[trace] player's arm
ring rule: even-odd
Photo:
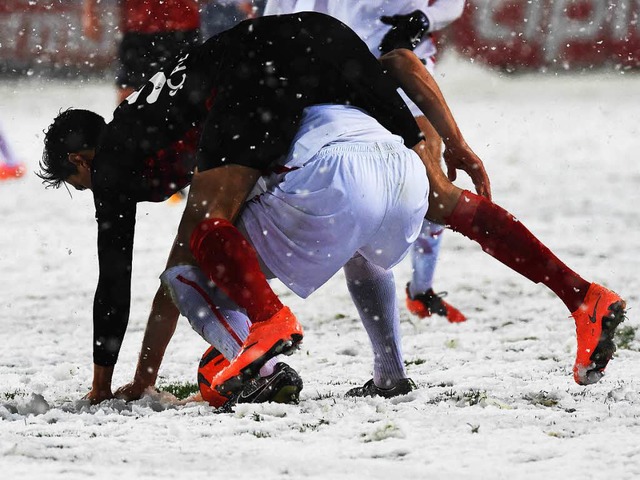
[[[121,387],[115,392],[115,396],[129,401],[139,399],[148,388],[154,387],[157,377],[159,368],[162,362],[167,347],[175,331],[179,315],[179,311],[162,285],[160,285],[154,297],[147,323],[133,381]]]
[[[93,304],[93,349],[94,373],[91,391],[85,396],[93,403],[98,403],[113,396],[111,390],[111,379],[128,323],[130,307],[131,273],[136,206],[134,202],[121,203],[108,201],[96,197],[98,229],[98,245],[99,277]]]
[[[482,162],[466,143],[444,98],[437,84],[421,62],[410,50],[400,49],[380,57],[380,61],[383,66],[395,79],[408,96],[420,109],[439,134],[445,144],[444,159],[447,166],[447,177],[453,182],[456,178],[456,170],[460,169],[466,172],[472,180],[478,193],[491,199],[490,183]]]

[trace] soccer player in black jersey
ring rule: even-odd
[[[192,178],[189,198],[167,266],[197,263],[229,298],[246,311],[253,324],[240,354],[214,380],[224,396],[234,394],[272,355],[292,349],[302,338],[302,329],[289,309],[283,306],[262,275],[255,253],[232,224],[259,176],[288,151],[305,107],[328,103],[359,106],[390,131],[403,137],[405,145],[421,154],[424,146],[413,118],[396,92],[394,78],[425,113],[445,142],[445,161],[453,178],[457,168],[468,172],[482,197],[453,187],[435,160],[423,156],[431,189],[428,219],[446,224],[475,240],[498,259],[533,281],[546,284],[572,311],[578,327],[578,356],[573,370],[577,383],[597,382],[612,354],[611,336],[624,314],[624,301],[614,293],[582,279],[561,262],[508,213],[491,203],[488,179],[481,162],[464,141],[435,83],[409,51],[397,51],[380,60],[392,75],[388,76],[354,33],[336,20],[319,14],[307,13],[249,20],[179,57],[170,71],[157,73],[150,82],[120,105],[108,125],[97,115],[71,111],[62,114],[47,131],[41,176],[49,185],[58,186],[63,182],[93,191],[99,228],[98,243],[100,274],[94,305],[94,382],[89,397],[95,402],[111,396],[111,377],[128,320],[130,297],[130,276],[136,202],[161,200],[186,185],[196,163],[199,171]],[[158,293],[153,310],[178,316],[167,298]],[[171,333],[147,333],[160,336],[158,354],[160,359]]]
[[[197,164],[200,172],[196,179],[212,171],[223,185],[219,190],[222,201],[240,205],[260,174],[288,151],[304,108],[310,105],[328,103],[353,105],[364,109],[390,130],[403,136],[408,147],[419,142],[419,131],[399,96],[394,94],[395,85],[353,32],[341,23],[320,14],[262,18],[247,21],[180,55],[169,70],[155,74],[145,87],[134,93],[115,110],[113,120],[107,124],[95,113],[73,110],[62,112],[47,132],[41,176],[54,188],[65,182],[79,189],[90,188],[94,194],[98,232],[99,278],[94,303],[94,386],[90,397],[96,400],[110,396],[110,379],[127,325],[129,312],[132,251],[137,202],[160,201],[187,185]],[[194,262],[191,251],[178,245],[173,256],[176,262]],[[169,300],[159,295],[155,302],[168,304]],[[229,211],[227,219],[233,220],[237,211]]]

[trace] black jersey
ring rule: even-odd
[[[132,255],[137,201],[162,201],[188,184],[195,166],[204,170],[230,164],[238,164],[264,171],[288,152],[305,107],[318,104],[349,104],[365,110],[390,131],[403,137],[406,145],[412,148],[420,139],[420,132],[411,114],[396,91],[396,86],[356,34],[343,24],[329,16],[309,12],[248,20],[181,54],[167,71],[155,73],[148,83],[119,106],[100,140],[93,163],[92,182],[98,225],[99,280],[94,303],[94,363],[107,366],[115,364],[129,317]]]

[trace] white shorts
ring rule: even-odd
[[[327,281],[357,252],[373,263],[385,269],[391,268],[403,258],[418,235],[428,206],[428,182],[425,169],[418,155],[400,142],[358,143],[344,142],[325,146],[303,167],[286,173],[281,181],[264,193],[249,201],[240,218],[239,225],[257,251],[264,265],[296,294],[305,298]]]

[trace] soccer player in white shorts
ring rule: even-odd
[[[465,0],[355,0],[351,1],[335,0],[267,0],[264,15],[274,15],[307,11],[314,11],[330,15],[342,21],[356,32],[376,57],[398,48],[411,49],[421,60],[430,74],[434,74],[437,49],[434,34],[448,26],[463,14]],[[411,249],[412,277],[406,288],[407,298],[406,303],[410,312],[422,318],[435,314],[443,316],[451,322],[462,322],[467,318],[456,308],[447,302],[433,290],[433,280],[441,243],[444,227],[425,219],[419,236]],[[423,131],[430,154],[440,158],[442,151],[440,137],[417,106],[400,90],[401,95]]]
[[[428,183],[424,166],[416,153],[404,146],[401,138],[390,133],[366,113],[356,108],[342,105],[320,105],[307,108],[290,152],[279,164],[281,173],[274,173],[265,178],[265,190],[248,201],[237,222],[238,228],[257,252],[266,277],[276,277],[302,298],[306,298],[344,266],[350,292],[374,347],[374,375],[371,386],[388,395],[405,393],[414,387],[404,371],[398,330],[399,316],[390,269],[404,257],[419,233],[428,205]],[[212,287],[198,267],[182,265],[167,270],[162,277],[181,313],[188,318],[193,328],[228,358],[233,358],[239,350],[233,334],[243,338],[247,335],[248,318],[223,293]]]

